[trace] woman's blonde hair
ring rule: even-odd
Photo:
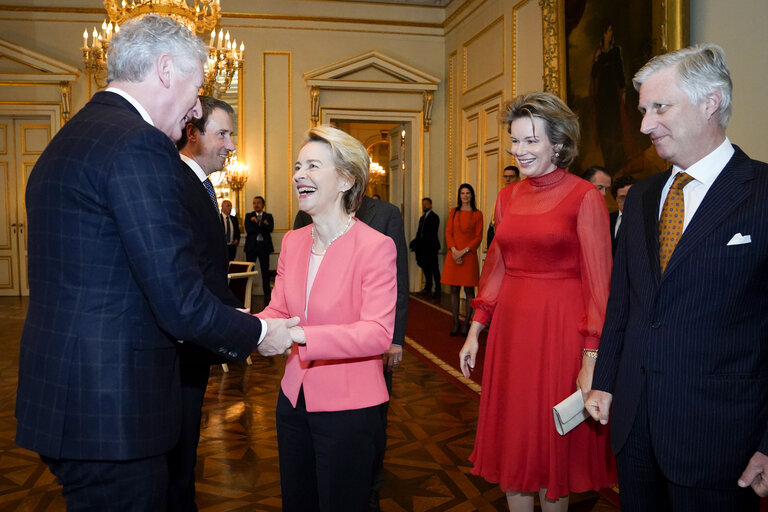
[[[345,178],[349,179],[352,183],[351,188],[344,193],[342,200],[346,213],[354,213],[360,206],[369,180],[369,158],[366,148],[356,139],[343,131],[328,125],[319,125],[309,130],[303,145],[312,142],[321,142],[326,144],[330,147],[336,170]]]

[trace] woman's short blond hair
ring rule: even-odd
[[[366,149],[361,142],[343,131],[328,125],[319,125],[309,130],[302,146],[310,142],[321,142],[326,144],[330,147],[336,169],[338,173],[353,183],[351,188],[344,193],[342,200],[346,213],[355,213],[360,206],[369,180],[369,156]]]
[[[545,120],[546,134],[550,142],[555,148],[555,152],[552,157],[552,163],[561,168],[567,168],[573,161],[578,154],[578,148],[580,133],[578,118],[562,100],[553,94],[544,92],[534,92],[518,96],[509,103],[504,121],[508,132],[513,121],[520,118],[530,118],[537,117]]]

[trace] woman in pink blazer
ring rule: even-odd
[[[383,374],[381,356],[391,344],[396,302],[396,250],[392,240],[353,218],[367,186],[369,159],[363,144],[341,131],[324,125],[311,129],[296,161],[293,178],[301,209],[312,216],[313,224],[286,234],[283,238],[275,287],[270,305],[257,316],[264,318],[300,318],[299,326],[292,328],[291,337],[296,341],[287,361],[276,412],[283,511],[366,511],[377,453],[383,453],[387,427],[382,420],[381,405],[389,400]]]

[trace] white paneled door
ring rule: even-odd
[[[26,218],[24,202],[24,193],[28,176],[37,159],[51,138],[52,129],[49,117],[32,117],[0,116],[0,192],[2,199],[0,206],[0,296],[18,296],[30,294],[27,276],[27,251]]]

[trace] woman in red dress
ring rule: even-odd
[[[579,134],[578,119],[560,99],[546,92],[520,96],[512,102],[505,120],[511,137],[511,150],[525,180],[505,188],[504,211],[496,225],[496,233],[483,269],[478,298],[474,300],[475,316],[460,356],[461,369],[467,378],[475,364],[479,334],[493,316],[487,344],[477,434],[472,456],[473,472],[492,482],[497,482],[506,494],[510,511],[533,511],[535,493],[539,494],[543,511],[567,511],[569,493],[600,489],[615,484],[615,465],[607,445],[607,428],[589,419],[562,437],[554,428],[552,407],[579,389],[585,397],[590,391],[609,288],[611,257],[608,214],[603,198],[594,186],[564,170],[576,156]]]
[[[479,273],[479,264],[477,251],[482,241],[483,233],[483,216],[481,211],[476,208],[474,188],[466,183],[459,186],[457,206],[451,209],[446,224],[445,238],[448,249],[440,282],[451,286],[451,305],[453,317],[453,326],[450,336],[466,335],[472,318],[472,310],[469,303],[475,296],[474,287],[478,285]],[[464,287],[467,305],[466,323],[461,327],[459,316],[460,288]]]

